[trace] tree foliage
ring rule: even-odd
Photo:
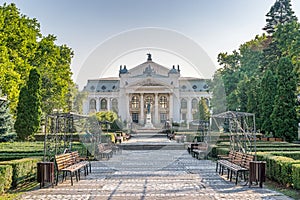
[[[69,109],[68,105],[70,97],[69,93],[74,84],[71,78],[72,74],[70,68],[71,60],[73,53],[71,49],[65,45],[59,46],[55,44],[57,38],[53,35],[43,36],[40,30],[40,25],[36,18],[31,19],[21,13],[15,4],[5,4],[0,7],[0,86],[10,102],[9,106],[12,114],[16,117],[16,110],[18,103],[20,88],[24,87],[25,84],[28,79],[30,70],[35,67],[39,70],[42,78],[41,92],[42,100],[42,111],[46,114],[51,113],[53,108],[68,110]]]
[[[218,60],[222,68],[215,73],[212,90],[217,91],[218,85],[222,84],[217,82],[223,79],[226,95],[226,104],[228,110],[237,110],[254,113],[256,117],[257,125],[257,129],[259,129],[264,133],[273,133],[278,137],[282,137],[289,141],[293,140],[297,131],[297,124],[296,110],[300,110],[295,98],[300,92],[300,87],[295,83],[299,82],[300,72],[300,25],[291,9],[290,0],[277,0],[267,15],[267,23],[264,28],[268,35],[264,34],[257,36],[252,40],[240,45],[239,51],[233,51],[232,54],[222,53],[218,54]],[[218,94],[213,94],[212,102],[213,110],[216,105]]]
[[[209,108],[207,102],[208,101],[204,98],[200,98],[202,99],[199,102],[199,120],[201,120],[208,121],[210,117],[210,113]]]
[[[298,123],[297,124],[296,103],[296,97],[295,93],[297,87],[296,76],[293,65],[290,58],[286,57],[282,57],[279,62],[277,76],[278,77],[277,92],[274,103],[274,108],[271,116],[272,120],[273,129],[276,137],[280,137],[284,138],[288,141],[292,141],[296,138],[296,134],[298,129],[297,127]]]
[[[292,12],[291,4],[290,0],[276,0],[276,1],[269,11],[266,15],[267,19],[266,20],[267,23],[265,27],[263,28],[267,33],[272,34],[275,32],[276,28],[278,25],[288,23],[293,21],[297,21],[297,17],[295,16],[293,10]]]
[[[261,85],[260,85],[262,89],[260,91],[260,102],[261,130],[264,133],[270,134],[273,133],[273,124],[270,116],[272,114],[274,106],[274,101],[276,94],[277,87],[275,74],[273,74],[271,70],[267,70],[264,74],[264,75],[261,81]]]
[[[24,140],[31,136],[38,131],[40,125],[41,117],[41,94],[40,96],[41,84],[40,75],[35,67],[30,72],[29,78],[25,86],[21,90],[19,97],[19,100],[17,108],[17,116],[15,125],[15,129],[20,140]]]

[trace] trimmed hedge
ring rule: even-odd
[[[296,189],[300,189],[300,164],[293,164],[292,167],[292,175],[293,187]]]
[[[12,166],[8,165],[0,165],[0,194],[3,194],[4,193],[11,187],[12,183],[12,175],[13,171]]]
[[[11,166],[13,171],[12,176],[12,187],[15,188],[18,184],[23,183],[26,181],[33,179],[36,177],[37,169],[36,167],[38,162],[42,160],[38,158],[25,158],[23,159],[0,162],[0,165],[9,165]]]
[[[284,185],[288,187],[297,184],[295,181],[294,176],[293,165],[298,164],[300,164],[300,160],[294,160],[294,159],[282,156],[275,156],[269,153],[262,152],[258,152],[257,155],[257,160],[266,161],[267,167],[266,173],[267,177]]]

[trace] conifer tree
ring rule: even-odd
[[[19,100],[17,108],[17,116],[15,124],[15,129],[20,140],[26,140],[31,136],[38,131],[40,125],[41,115],[41,98],[40,94],[41,82],[40,75],[35,67],[30,72],[28,81],[24,87],[20,90]]]
[[[271,70],[267,70],[264,74],[264,75],[261,81],[260,100],[260,107],[261,113],[260,111],[261,121],[261,128],[262,132],[269,134],[273,133],[273,128],[272,121],[270,117],[273,111],[274,103],[274,99],[276,95],[276,91],[277,87],[276,82],[276,78],[272,72]]]
[[[290,142],[296,138],[298,128],[296,109],[296,97],[295,92],[296,94],[297,85],[296,76],[294,68],[290,58],[286,57],[282,57],[279,61],[278,69],[277,74],[277,94],[275,98],[274,104],[274,108],[271,116],[272,120],[273,129],[276,137],[281,137]]]
[[[297,17],[295,16],[293,10],[292,12],[291,4],[290,0],[276,0],[276,1],[269,11],[266,15],[267,19],[266,20],[267,24],[266,25],[263,29],[264,30],[269,34],[273,34],[274,33],[276,28],[278,25],[288,23],[293,21],[297,21]]]

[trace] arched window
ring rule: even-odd
[[[113,99],[112,102],[112,110],[117,113],[118,111],[118,100],[117,99]]]
[[[101,99],[100,105],[100,109],[103,110],[107,109],[107,100],[105,99]]]
[[[159,100],[160,107],[163,108],[167,108],[167,97],[165,96],[161,96]]]
[[[133,96],[131,100],[131,107],[135,109],[139,108],[139,98],[137,96]]]
[[[187,100],[183,99],[181,101],[181,109],[186,109],[187,107]]]
[[[194,98],[192,101],[192,109],[198,109],[198,100]]]
[[[91,111],[96,110],[96,100],[95,99],[91,99],[89,103],[89,108]]]

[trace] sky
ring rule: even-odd
[[[243,43],[252,39],[258,34],[263,34],[262,29],[266,23],[266,14],[276,0],[191,0],[187,1],[181,0],[65,0],[12,0],[0,1],[2,6],[4,2],[9,3],[15,3],[22,13],[31,18],[36,18],[41,25],[41,30],[43,35],[53,34],[57,37],[57,45],[65,44],[73,49],[75,55],[72,61],[73,80],[77,82],[85,71],[84,66],[90,57],[99,47],[103,47],[105,43],[116,37],[133,30],[153,27],[161,29],[168,30],[190,39],[202,48],[210,59],[216,68],[218,68],[217,55],[221,52],[231,52],[236,49]],[[180,63],[182,67],[182,71],[186,71],[188,76],[193,75],[190,69],[184,70],[185,65],[188,65],[188,60],[180,60],[180,56],[172,54],[172,50],[162,52],[160,45],[153,46],[147,50],[143,45],[139,49],[137,44],[134,49],[128,49],[129,53],[124,51],[114,54],[115,58],[109,61],[109,66],[92,66],[105,69],[105,71],[94,73],[94,77],[89,77],[86,75],[85,79],[105,76],[118,76],[119,63],[126,64],[129,68],[146,61],[146,52],[152,52],[153,60],[165,66],[169,66]],[[291,0],[293,10],[298,18],[300,17],[300,0]],[[82,79],[78,84],[82,87],[85,84]],[[134,43],[134,39],[129,40],[121,42]],[[164,42],[169,38],[161,38]],[[99,60],[105,59],[98,55]],[[114,44],[117,49],[119,44]],[[137,56],[133,56],[135,52]]]

